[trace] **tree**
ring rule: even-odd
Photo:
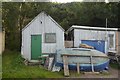
[[[36,2],[32,3],[28,2],[22,3],[24,2],[12,2],[6,3],[8,2],[3,2],[2,9],[2,20],[3,28],[5,29],[6,33],[6,48],[8,49],[15,50],[19,50],[20,52],[21,46],[21,34],[22,28],[23,28],[36,16],[42,11],[44,11],[52,17],[66,30],[73,25],[77,25],[94,26],[98,26],[105,27],[106,23],[105,21],[107,17],[108,21],[108,27],[118,27],[119,25],[117,24],[118,20],[118,10],[117,3],[109,3],[107,4],[103,2],[101,3],[95,3],[97,2],[91,3],[81,3],[77,2],[67,3],[54,3],[46,2],[48,3],[42,2],[40,3]]]

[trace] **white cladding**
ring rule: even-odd
[[[24,29],[23,27],[22,34],[22,44],[21,53],[23,56],[25,58],[29,60],[31,60],[31,35],[40,34],[42,35],[42,53],[56,53],[56,50],[61,49],[65,48],[64,47],[64,31],[61,26],[54,21],[49,15],[47,15],[43,12],[41,13],[36,17],[34,17],[36,18],[32,20],[34,21],[31,21]],[[56,43],[45,43],[45,33],[56,33]]]
[[[107,30],[103,30],[95,29],[97,30],[93,29],[95,30],[89,28],[85,29],[87,28],[74,28],[73,26],[74,30],[74,47],[79,47],[79,46],[81,42],[81,40],[105,40],[106,42],[106,46],[108,49],[108,51],[115,51],[116,49],[116,32],[117,30],[116,29],[112,30],[113,29],[106,31]],[[110,46],[109,42],[110,44],[109,39],[110,41],[109,36],[110,34],[114,35],[113,38],[113,46],[111,49],[110,47],[109,44]]]

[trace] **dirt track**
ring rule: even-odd
[[[115,69],[112,68],[109,68],[108,73],[107,74],[88,74],[87,72],[86,74],[81,74],[76,76],[76,75],[73,75],[71,74],[71,78],[76,78],[77,76],[78,78],[118,78],[119,76],[118,76],[118,72],[120,74],[120,70],[119,71]],[[75,76],[75,77],[74,77]]]

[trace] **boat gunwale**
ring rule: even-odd
[[[61,58],[62,56],[66,56],[79,57],[92,57],[90,56],[95,57],[99,57],[106,58],[110,58],[108,56],[104,56],[98,55],[97,56],[93,55],[85,55],[73,54],[61,54]]]

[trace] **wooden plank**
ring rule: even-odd
[[[68,56],[75,57],[73,56],[80,57],[90,57],[92,55],[85,55],[73,54],[61,54],[61,56]],[[108,58],[108,56],[98,56],[100,55],[96,56],[93,55],[92,57],[97,57]]]
[[[68,67],[67,56],[63,56],[64,69],[64,76],[68,77],[69,75],[69,71]]]
[[[92,72],[94,72],[94,69],[92,57],[91,55],[90,58],[92,68]]]
[[[44,66],[46,68],[48,68],[49,62],[49,57],[46,57],[45,63]]]
[[[79,62],[81,64],[91,64],[91,62]],[[97,62],[93,62],[93,64],[97,64]],[[73,62],[71,63],[76,64],[77,62]],[[70,62],[69,61],[69,63],[70,63]]]
[[[48,70],[51,70],[52,69],[53,59],[55,58],[51,57],[49,59]]]
[[[77,72],[79,75],[80,72],[80,70],[79,65],[81,64],[77,63]]]
[[[89,74],[99,74],[101,72],[83,72],[88,75]]]

